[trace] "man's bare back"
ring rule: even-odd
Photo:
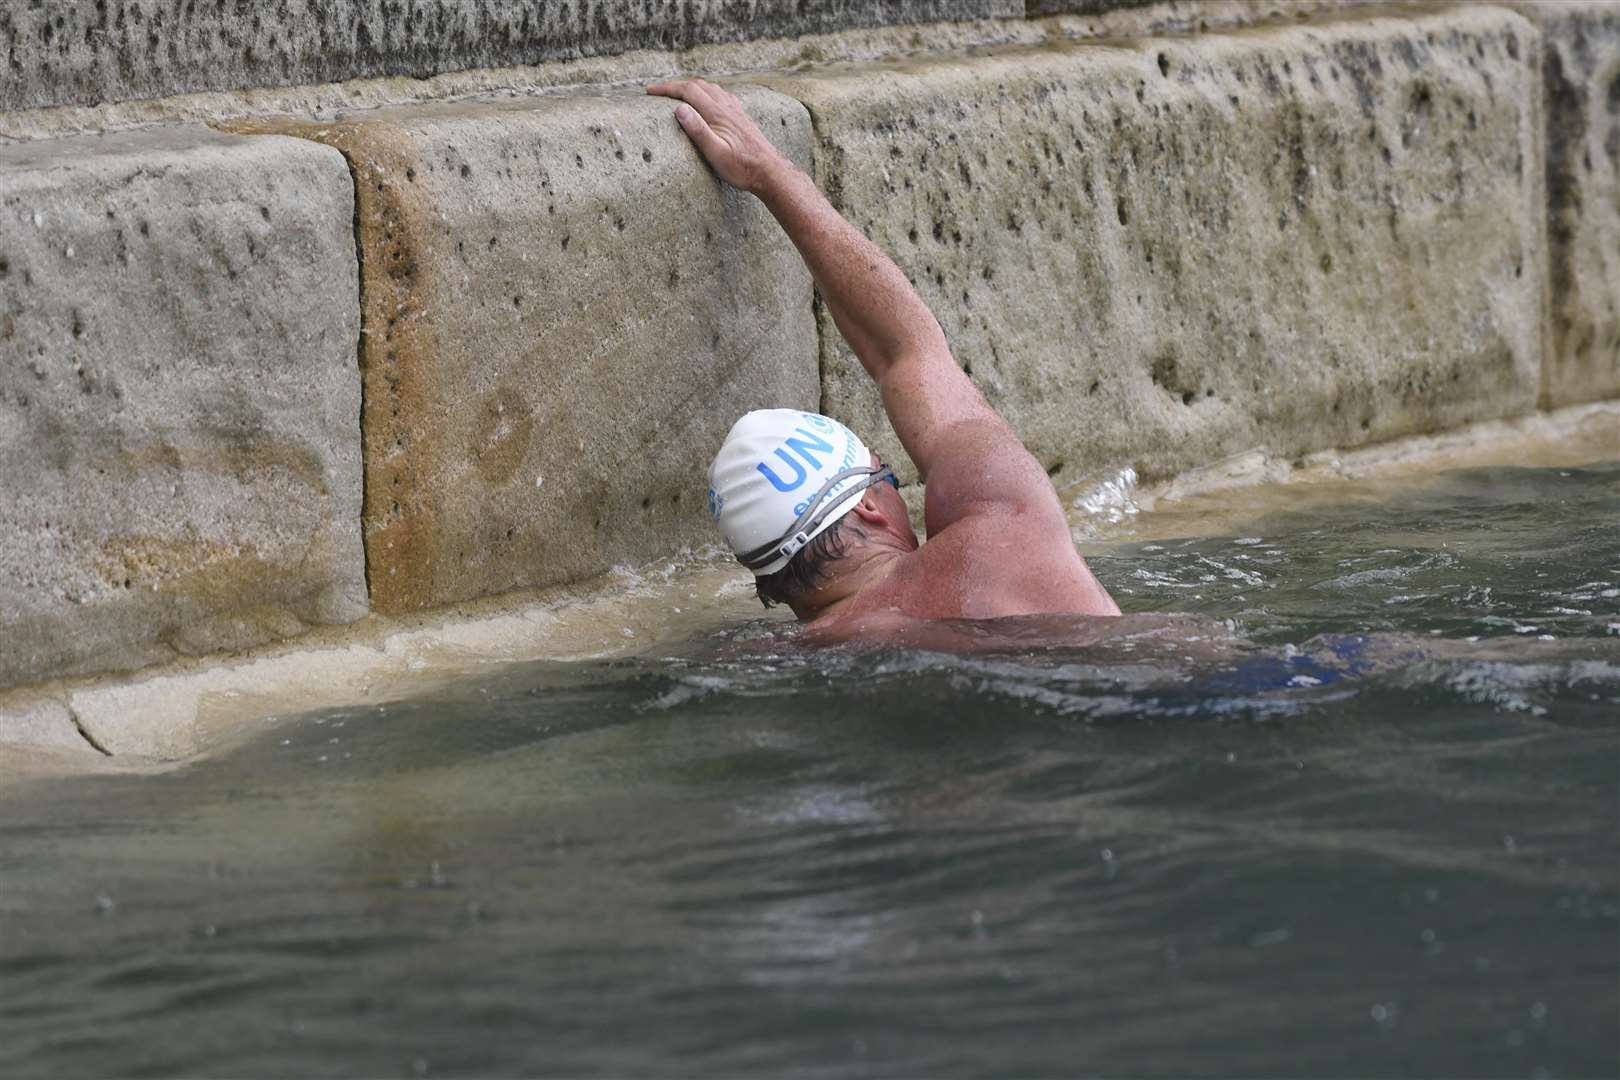
[[[841,639],[874,635],[892,637],[894,631],[915,620],[982,619],[1055,613],[1114,615],[1119,612],[1074,549],[1066,523],[1058,533],[1015,521],[987,517],[965,519],[930,537],[918,550],[897,559],[889,575],[853,597],[845,607],[811,621],[810,627],[820,638]]]
[[[880,390],[887,415],[925,484],[926,544],[919,545],[900,494],[882,482],[886,469],[877,459],[834,462],[834,438],[865,453],[864,444],[831,419],[800,413],[811,427],[793,427],[794,414],[755,413],[738,422],[711,471],[711,505],[733,549],[762,583],[761,597],[778,596],[822,639],[885,636],[910,621],[1049,614],[1118,615],[1120,611],[1075,550],[1062,507],[1044,470],[955,362],[940,326],[897,266],[829,204],[810,179],[775,150],[732,95],[711,84],[696,80],[655,84],[648,92],[681,99],[675,117],[721,179],[760,198],[801,253],[835,322]],[[837,543],[815,542],[829,530]]]

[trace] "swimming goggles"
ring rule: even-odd
[[[892,471],[886,464],[875,467],[855,467],[838,472],[828,480],[782,537],[758,548],[738,554],[738,560],[748,569],[757,571],[783,556],[790,558],[807,545],[835,508],[846,500],[849,495],[862,491],[881,482],[890,482],[898,491],[899,484]],[[828,497],[839,484],[856,477],[865,478],[864,482],[839,493],[828,503]]]

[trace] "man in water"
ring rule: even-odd
[[[887,415],[926,485],[926,544],[919,544],[893,473],[847,428],[826,416],[781,409],[750,412],[734,425],[710,469],[710,507],[736,557],[755,574],[758,594],[767,607],[783,602],[820,637],[841,638],[890,634],[920,620],[1047,614],[1119,615],[1119,609],[1074,548],[1064,511],[1046,473],[953,360],[942,329],[896,265],[831,206],[808,177],[771,146],[734,96],[707,81],[695,80],[652,84],[647,92],[680,99],[675,118],[721,180],[761,199],[803,256],[837,325],[880,390]]]

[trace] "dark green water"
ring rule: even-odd
[[[1228,536],[1114,545],[1092,561],[1128,612],[1191,612],[1202,620],[1127,620],[1128,632],[1094,643],[1039,645],[1030,626],[992,627],[971,656],[902,648],[808,652],[765,623],[700,628],[681,650],[626,660],[513,666],[422,700],[290,718],[234,753],[164,776],[55,780],[0,801],[0,1075],[646,1075],[1615,1076],[1620,1055],[1620,467],[1458,472],[1380,496],[1268,516]]]

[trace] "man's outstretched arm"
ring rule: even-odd
[[[675,118],[722,179],[761,198],[800,251],[837,326],[880,389],[888,417],[923,478],[930,481],[928,524],[931,533],[991,502],[1008,507],[1061,511],[1044,472],[953,360],[940,325],[894,262],[832,207],[809,177],[774,149],[732,94],[702,80],[655,83],[648,92],[681,99]]]

